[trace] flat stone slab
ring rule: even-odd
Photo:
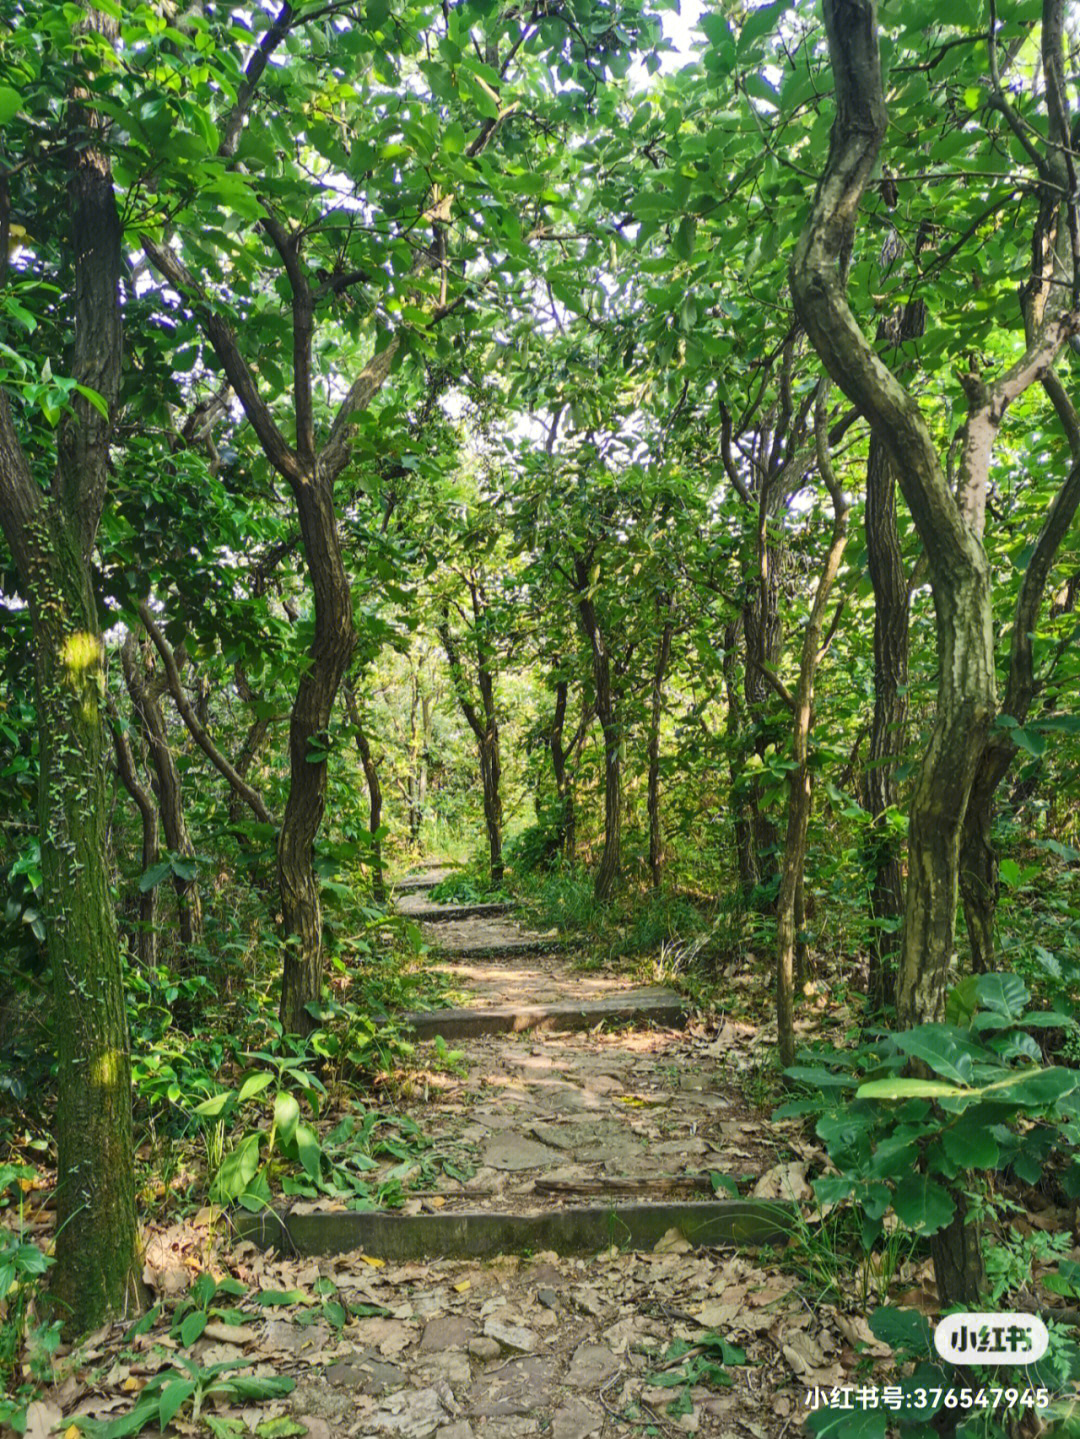
[[[609,998],[592,999],[583,1003],[563,1002],[547,1005],[497,1006],[480,1009],[449,1009],[407,1012],[402,1018],[422,1040],[440,1035],[446,1041],[533,1030],[576,1030],[591,1029],[602,1023],[642,1026],[650,1024],[667,1028],[680,1028],[686,1023],[686,1009],[683,999],[673,991],[655,988],[620,993]]]
[[[443,903],[428,903],[407,898],[405,902],[398,905],[398,912],[416,922],[452,922],[489,916],[507,915],[514,907],[508,901],[482,902],[469,904]]]
[[[777,1200],[716,1200],[703,1202],[622,1203],[567,1207],[552,1211],[515,1213],[463,1212],[405,1215],[382,1211],[279,1214],[271,1209],[259,1215],[238,1214],[235,1220],[238,1236],[262,1247],[311,1256],[362,1250],[371,1257],[400,1262],[438,1258],[486,1258],[499,1253],[548,1250],[561,1254],[597,1253],[614,1245],[628,1249],[652,1249],[669,1230],[676,1228],[691,1245],[711,1247],[725,1245],[748,1246],[786,1242],[797,1218],[797,1206]]]

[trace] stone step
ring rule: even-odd
[[[414,922],[452,922],[467,919],[508,914],[514,907],[510,902],[499,902],[481,902],[469,904],[442,903],[414,904],[407,903],[398,906],[398,912]]]
[[[704,1202],[618,1202],[518,1213],[471,1211],[425,1213],[407,1216],[384,1211],[351,1212],[238,1214],[235,1221],[238,1236],[259,1246],[310,1257],[359,1250],[371,1257],[396,1262],[441,1258],[486,1258],[499,1253],[552,1250],[561,1255],[597,1253],[609,1248],[651,1250],[668,1231],[676,1228],[692,1246],[748,1246],[783,1243],[789,1237],[797,1217],[795,1206],[777,1200],[716,1200]]]
[[[487,1035],[538,1030],[574,1030],[591,1029],[601,1023],[678,1028],[686,1023],[686,1007],[681,997],[673,991],[654,987],[646,990],[626,991],[608,998],[578,1002],[568,1001],[544,1005],[494,1006],[489,1008],[416,1011],[402,1015],[402,1022],[408,1024],[422,1040],[440,1036],[448,1042]]]
[[[564,953],[583,946],[586,941],[576,936],[525,936],[513,939],[500,939],[494,937],[473,942],[460,942],[450,930],[444,934],[437,930],[428,937],[445,958],[465,960],[482,959],[508,959],[538,955]]]

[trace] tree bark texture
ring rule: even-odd
[[[313,592],[314,638],[293,704],[289,732],[290,787],[278,839],[278,869],[285,947],[280,1016],[287,1033],[307,1034],[317,1023],[307,1008],[320,998],[323,972],[322,922],[319,878],[314,869],[314,845],[323,817],[327,784],[330,713],[356,644],[350,585],[341,552],[333,498],[332,478],[316,463],[307,476],[293,488]]]
[[[908,591],[896,523],[896,485],[891,463],[883,444],[872,435],[868,459],[865,523],[869,569],[875,597],[874,646],[874,706],[864,798],[873,823],[868,848],[870,879],[870,913],[874,927],[871,938],[868,1003],[871,1012],[893,1004],[903,907],[902,848],[898,835],[888,826],[887,815],[897,800],[896,767],[904,746],[907,717],[908,639]]]
[[[902,869],[903,842],[886,817],[897,801],[897,767],[905,746],[907,718],[909,592],[897,525],[895,471],[883,442],[872,433],[869,447],[864,518],[869,572],[874,593],[874,705],[863,799],[873,822],[868,847],[871,931],[867,1004],[872,1013],[894,1004],[904,900]],[[915,299],[879,326],[877,339],[898,345],[925,333],[925,302]]]
[[[110,781],[102,716],[105,688],[104,657],[91,576],[91,559],[108,485],[108,445],[120,382],[122,333],[120,300],[121,230],[107,157],[96,143],[97,120],[76,94],[68,107],[69,211],[74,262],[73,343],[67,367],[71,376],[103,397],[110,419],[77,395],[59,427],[56,471],[48,494],[38,485],[20,445],[6,395],[0,390],[0,520],[32,620],[39,741],[39,831],[46,944],[54,987],[54,1019],[57,1048],[57,1164],[55,1265],[50,1286],[68,1330],[76,1334],[140,1306],[142,1294],[134,1189],[130,1062],[118,931],[110,887],[108,822]],[[84,23],[114,35],[114,22],[91,10]]]

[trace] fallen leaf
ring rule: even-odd
[[[672,1227],[664,1233],[654,1246],[653,1252],[659,1254],[680,1254],[690,1250],[691,1246],[678,1228]]]

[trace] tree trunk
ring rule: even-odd
[[[1080,506],[1080,421],[1056,373],[1045,376],[1044,384],[1068,436],[1073,462],[1064,484],[1053,500],[1031,554],[1017,600],[1011,632],[1010,664],[1001,713],[1019,727],[1026,722],[1036,690],[1033,637],[1054,560]],[[960,885],[973,972],[990,972],[994,966],[994,932],[998,892],[998,858],[992,841],[995,793],[1011,766],[1017,748],[1008,727],[997,727],[990,733],[981,754],[964,822],[960,866]]]
[[[234,767],[237,774],[245,781],[268,736],[271,722],[269,717],[256,715],[249,725],[237,755]],[[238,663],[234,670],[237,691],[243,703],[251,705],[259,702],[259,696],[252,690],[243,666]],[[229,824],[235,827],[240,825],[243,816],[244,798],[234,789],[230,794],[228,808]]]
[[[148,745],[155,776],[155,790],[167,847],[175,855],[193,860],[195,854],[184,816],[181,782],[169,741],[166,723],[158,698],[158,685],[148,681],[141,668],[138,647],[133,634],[129,630],[121,650],[121,660],[128,692]],[[173,875],[177,906],[178,928],[182,949],[182,961],[190,961],[190,949],[193,944],[201,944],[203,929],[201,898],[197,879]]]
[[[660,810],[660,727],[663,699],[663,686],[670,657],[674,625],[674,603],[669,597],[665,596],[658,601],[658,607],[665,616],[659,642],[653,671],[648,746],[648,766],[647,811],[649,823],[649,863],[652,888],[657,891],[661,887],[663,863],[663,840]]]
[[[489,852],[489,867],[492,886],[498,887],[503,881],[502,838],[501,768],[499,731],[489,648],[482,634],[483,605],[478,584],[470,583],[473,603],[476,652],[476,677],[481,703],[479,712],[470,697],[457,644],[450,627],[448,609],[444,610],[439,632],[447,658],[451,679],[459,705],[476,739],[482,786],[483,809]]]
[[[847,542],[849,507],[833,471],[828,449],[826,388],[823,382],[818,393],[816,420],[818,468],[832,499],[834,516],[831,542],[819,579],[803,639],[798,685],[790,704],[793,712],[793,756],[795,767],[788,774],[789,794],[787,826],[777,902],[777,1010],[780,1062],[783,1069],[795,1064],[794,1017],[794,986],[798,940],[798,915],[805,865],[813,783],[809,750],[816,671],[820,661],[827,606]]]
[[[159,860],[159,812],[153,796],[139,778],[138,769],[128,736],[109,694],[106,699],[111,722],[118,777],[139,811],[141,824],[141,874],[148,872]],[[146,889],[138,888],[138,914],[134,950],[140,966],[146,971],[154,967],[157,957],[157,903],[158,889],[156,885]]]
[[[616,700],[612,684],[610,654],[599,621],[594,602],[589,593],[589,564],[580,556],[574,563],[580,619],[591,650],[597,716],[601,726],[604,749],[604,791],[605,813],[604,846],[594,885],[595,898],[602,903],[609,899],[619,879],[621,867],[621,739]]]
[[[865,802],[873,822],[869,846],[871,937],[867,1007],[873,1013],[895,1003],[896,972],[903,907],[902,844],[885,817],[897,800],[896,766],[904,747],[907,717],[908,641],[908,591],[896,523],[896,488],[894,475],[885,446],[872,435],[868,457],[865,523],[869,569],[875,597],[874,642],[874,709],[865,782]]]
[[[383,795],[378,769],[362,720],[354,686],[350,683],[345,686],[345,697],[350,721],[365,777],[369,798],[369,831],[371,835],[372,875],[372,889],[374,898],[381,903],[386,898],[386,891],[381,838]]]
[[[909,593],[897,526],[895,473],[886,448],[878,437],[872,434],[868,453],[865,519],[868,565],[875,598],[874,645],[874,707],[865,784],[865,802],[872,819],[872,833],[868,849],[871,929],[867,1005],[871,1013],[895,1004],[896,974],[903,909],[902,842],[886,818],[897,799],[897,767],[905,746],[907,717]],[[877,340],[898,346],[925,333],[926,303],[917,297],[879,323]],[[930,227],[923,226],[916,239],[916,255],[932,242]]]
[[[730,775],[730,790],[739,891],[746,900],[761,881],[746,789],[742,776],[742,765],[746,753],[745,714],[738,682],[737,648],[741,620],[725,627],[723,669],[726,700],[726,746]]]
[[[134,1189],[130,1064],[119,938],[111,891],[107,827],[109,784],[101,710],[105,690],[104,659],[91,574],[91,560],[108,485],[108,448],[121,374],[122,314],[120,303],[121,231],[107,155],[96,144],[97,119],[75,94],[67,110],[68,197],[74,276],[71,292],[74,332],[67,372],[105,401],[108,420],[82,395],[73,395],[58,431],[57,465],[49,493],[42,488],[19,443],[7,397],[0,389],[0,520],[32,620],[39,745],[39,830],[46,943],[54,987],[54,1021],[57,1046],[57,1163],[55,1264],[51,1288],[69,1332],[77,1334],[139,1307],[142,1297]],[[97,10],[88,10],[84,24],[115,39],[116,23]],[[7,263],[6,248],[0,255],[0,283]]]
[[[300,680],[292,709],[289,738],[290,788],[278,840],[278,869],[285,950],[280,1016],[285,1032],[306,1035],[317,1024],[307,1007],[320,1001],[323,972],[322,920],[319,880],[314,868],[314,845],[322,820],[326,797],[330,714],[356,644],[350,585],[342,558],[334,508],[332,482],[316,464],[306,482],[296,485],[294,493],[314,595],[314,634],[308,664]]]

